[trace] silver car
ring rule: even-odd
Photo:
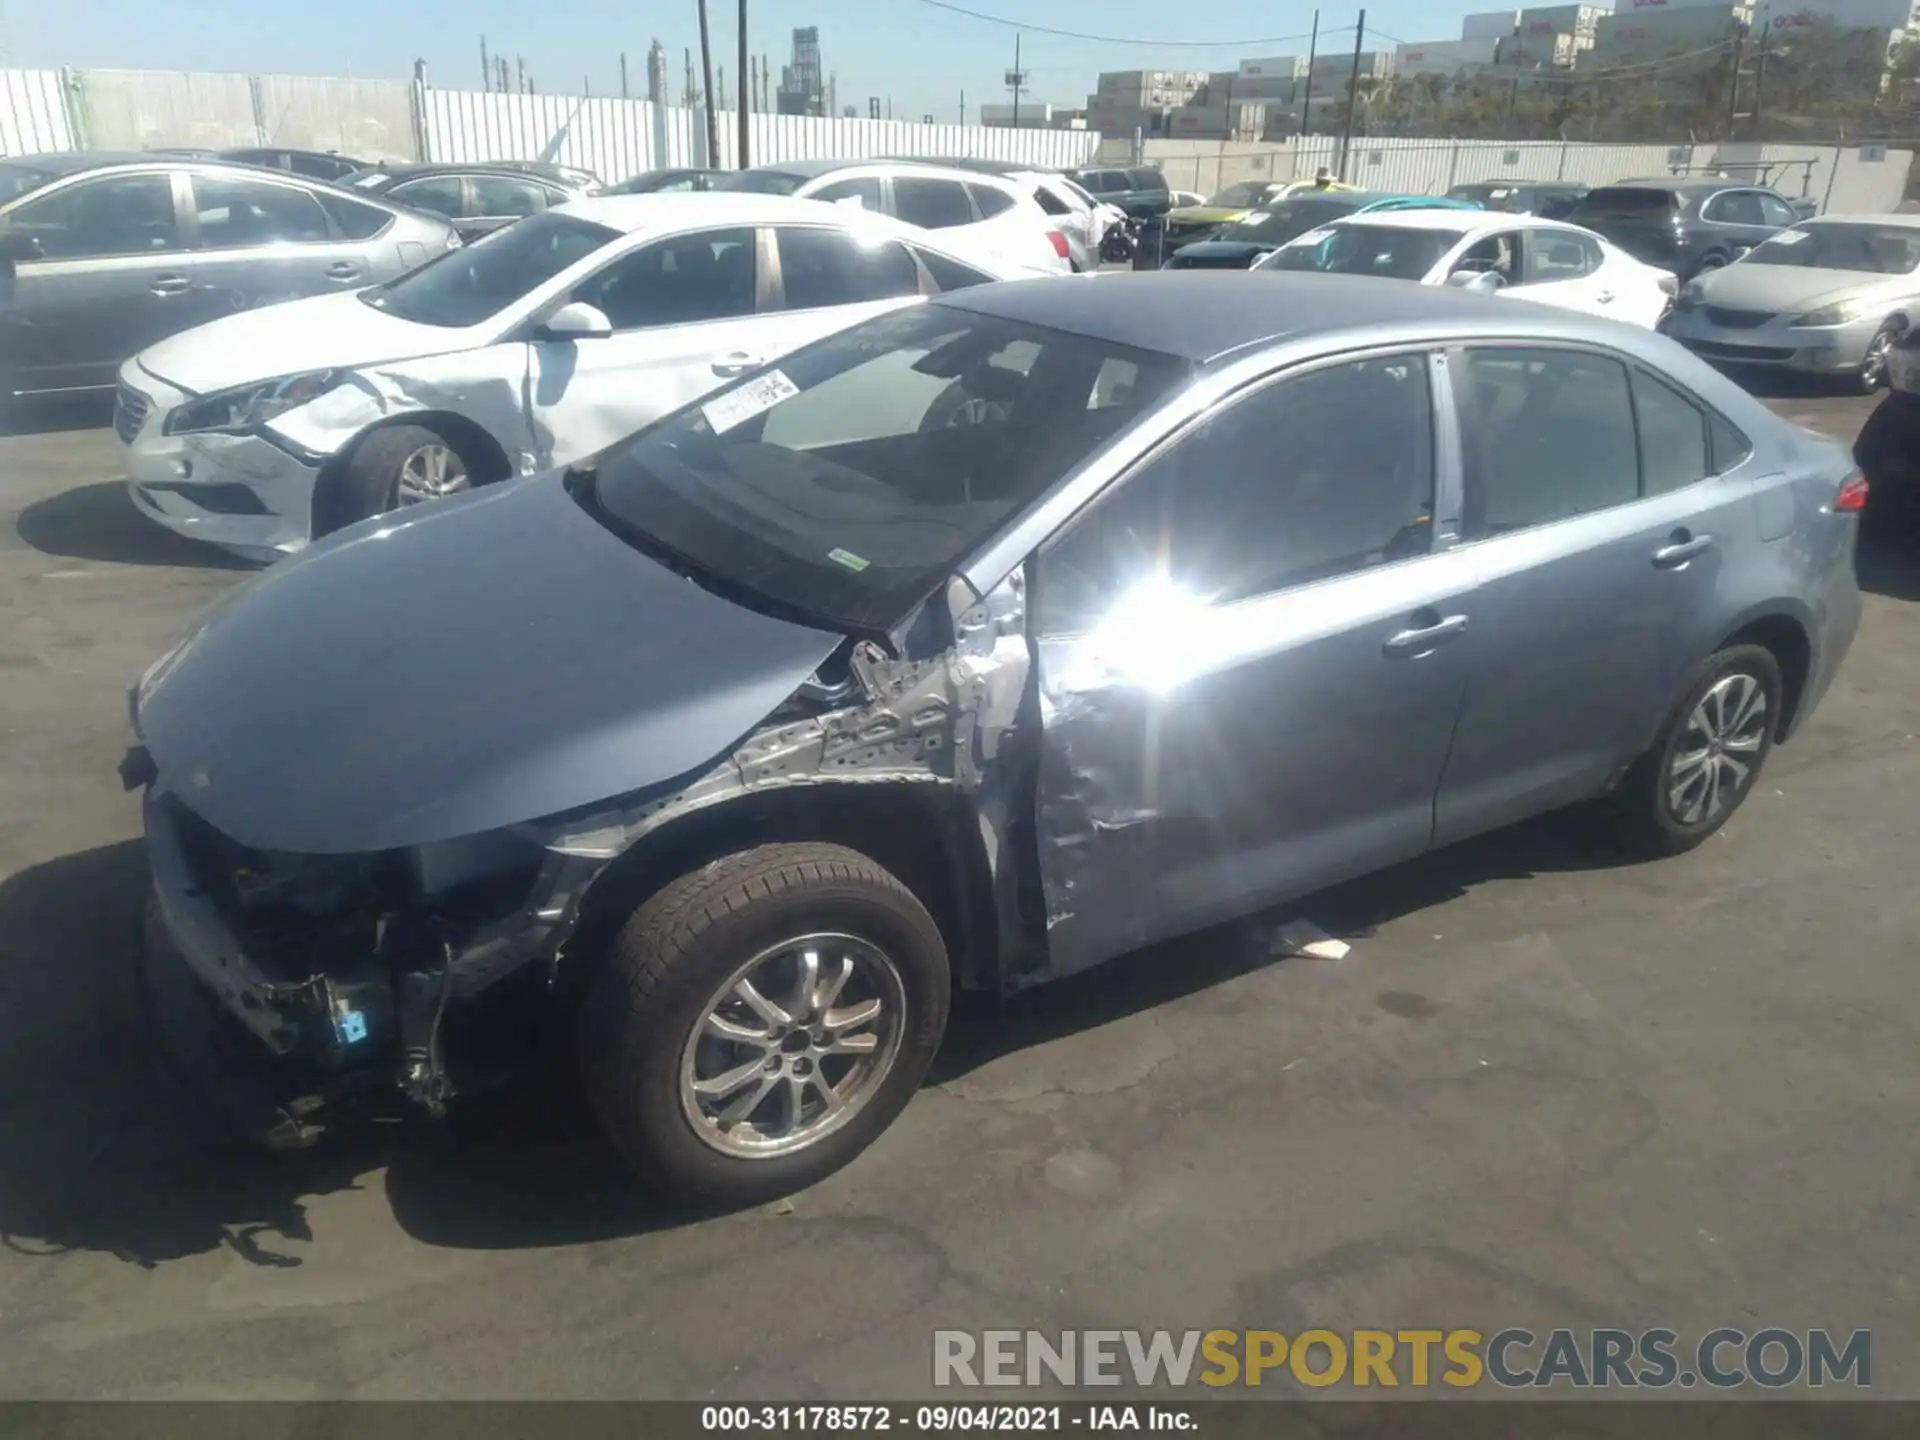
[[[163,1017],[221,1013],[275,1078],[224,1083],[192,1021],[167,1030],[168,1047],[287,1136],[323,1125],[331,1097],[395,1087],[429,1110],[507,1070],[544,1023],[572,1039],[598,1119],[641,1175],[666,1190],[742,1204],[811,1183],[861,1152],[907,1104],[940,1043],[954,983],[1007,994],[1547,810],[1604,795],[1628,838],[1651,853],[1684,852],[1719,831],[1827,691],[1860,619],[1852,562],[1862,491],[1843,448],[1788,426],[1712,369],[1648,330],[1451,291],[1339,276],[1171,272],[972,286],[860,323],[709,395],[575,468],[349,528],[225,598],[136,688],[126,782],[143,787],[153,880],[151,972]]]
[[[230,314],[273,302],[357,289],[398,276],[459,243],[450,225],[442,220],[302,176],[210,160],[88,153],[64,153],[0,160],[0,406],[14,398],[112,389],[120,363],[160,340]]]
[[[1694,280],[1683,291],[1666,325],[1669,334],[1701,355],[1719,361],[1852,377],[1868,392],[1885,384],[1889,349],[1899,330],[1895,316],[1920,302],[1920,215],[1838,215],[1806,220],[1774,235],[1732,264]]]

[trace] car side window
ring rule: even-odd
[[[1752,454],[1752,447],[1746,436],[1717,413],[1709,413],[1710,454],[1713,473],[1717,475],[1726,473],[1744,462]]]
[[[967,184],[966,189],[972,199],[981,219],[992,218],[1013,209],[1015,202],[1014,197],[995,187],[976,184]]]
[[[786,309],[793,310],[863,303],[919,293],[919,275],[905,246],[892,240],[876,245],[861,244],[845,231],[784,225],[775,231]]]
[[[1584,237],[1548,231],[1536,231],[1529,234],[1530,251],[1527,278],[1530,283],[1550,283],[1580,278],[1597,269],[1600,256],[1597,247],[1583,243]]]
[[[1132,169],[1125,172],[1125,180],[1134,189],[1151,191],[1168,189],[1168,185],[1162,173],[1152,169]]]
[[[47,260],[56,260],[148,255],[180,251],[184,246],[175,215],[171,176],[164,173],[106,176],[71,185],[21,205],[10,215],[10,230],[37,237]]]
[[[1642,494],[1660,494],[1696,483],[1712,473],[1706,417],[1701,409],[1671,386],[1638,369],[1632,374],[1632,393],[1639,440]]]
[[[1796,217],[1791,207],[1774,195],[1760,194],[1755,197],[1760,208],[1763,224],[1784,228],[1796,222]]]
[[[382,209],[344,196],[321,192],[314,196],[346,239],[354,241],[369,239],[379,234],[391,221],[391,215]]]
[[[537,213],[546,207],[548,193],[543,186],[530,182],[501,177],[477,175],[471,178],[474,215],[490,217],[503,216],[521,217]]]
[[[842,203],[856,199],[863,208],[877,213],[883,210],[880,179],[868,176],[835,181],[812,193],[808,198],[830,203]]]
[[[1140,584],[1151,579],[1216,604],[1249,598],[1425,554],[1430,550],[1435,468],[1430,382],[1425,356],[1405,355],[1340,364],[1267,383],[1209,415],[1109,490],[1041,555],[1039,598],[1042,630],[1060,635],[1085,629]],[[1132,389],[1127,374],[1103,374],[1089,405],[1124,404]]]
[[[1728,224],[1760,226],[1766,223],[1757,195],[1748,191],[1732,191],[1715,197],[1705,217],[1711,221]]]
[[[895,214],[900,220],[929,229],[949,228],[974,223],[975,216],[965,188],[958,182],[935,178],[896,176],[893,180]]]
[[[289,162],[289,168],[297,173],[324,180],[337,180],[353,172],[356,167],[353,162],[338,157],[326,156],[292,155]]]
[[[1576,351],[1497,348],[1467,351],[1456,380],[1461,403],[1465,481],[1464,537],[1477,540],[1575,517],[1639,499],[1638,448],[1626,367],[1617,361]]]
[[[235,249],[282,243],[323,244],[331,238],[324,210],[312,195],[293,186],[196,174],[192,183],[202,246],[209,249]]]
[[[936,252],[914,246],[914,253],[928,272],[937,290],[943,292],[993,282],[996,277]]]
[[[388,192],[390,198],[397,202],[451,219],[461,218],[464,203],[462,182],[458,176],[434,176],[399,184]]]
[[[752,314],[755,307],[755,248],[752,228],[700,232],[663,239],[622,256],[575,287],[568,299],[593,305],[607,315],[616,331],[701,322]]]
[[[1044,185],[1038,185],[1033,188],[1033,198],[1046,214],[1054,216],[1069,215],[1073,208]],[[988,213],[983,206],[982,214]]]
[[[1516,232],[1505,232],[1484,237],[1473,244],[1452,267],[1451,273],[1496,273],[1509,285],[1519,284],[1521,276],[1520,251],[1520,235]]]

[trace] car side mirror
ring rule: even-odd
[[[610,337],[615,331],[608,316],[597,307],[581,302],[569,302],[558,308],[537,329],[536,334],[539,339],[551,341],[573,341]]]
[[[39,237],[31,233],[10,231],[0,232],[0,260],[17,263],[41,260],[45,258],[44,248]]]
[[[1505,280],[1495,271],[1457,271],[1446,279],[1449,286],[1480,294],[1492,294],[1504,288]]]

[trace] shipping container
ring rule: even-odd
[[[1504,38],[1512,34],[1518,22],[1519,11],[1515,9],[1497,12],[1484,12],[1468,15],[1463,19],[1461,33],[1462,39],[1470,40]]]
[[[1402,76],[1429,74],[1455,75],[1466,66],[1492,63],[1502,44],[1501,37],[1410,43],[1401,46],[1395,55],[1395,74]]]
[[[1522,9],[1519,18],[1519,28],[1522,35],[1566,34],[1587,38],[1593,37],[1598,20],[1609,12],[1596,6],[1575,4]]]
[[[1598,28],[1591,56],[1594,63],[1611,63],[1679,54],[1702,48],[1732,36],[1736,26],[1750,22],[1751,12],[1743,6],[1730,5],[1723,0],[1717,5],[1701,5],[1668,10],[1647,6],[1606,17]]]
[[[1303,56],[1287,55],[1245,60],[1241,61],[1238,68],[1238,74],[1244,77],[1272,78],[1281,76],[1295,78],[1304,73],[1307,62]]]

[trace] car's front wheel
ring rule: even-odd
[[[580,1029],[581,1066],[590,1103],[611,1141],[646,1184],[668,1196],[727,1207],[758,1203],[815,1183],[857,1157],[897,1116],[917,1089],[943,1036],[950,1000],[949,960],[939,929],[922,903],[891,873],[860,853],[832,844],[763,845],[717,860],[668,884],[639,906],[625,922],[587,991]]]
[[[1760,645],[1744,644],[1725,648],[1711,657],[1669,717],[1655,743],[1630,772],[1617,797],[1622,820],[1635,847],[1654,854],[1676,855],[1695,847],[1717,832],[1750,794],[1773,745],[1781,715],[1783,688],[1779,665],[1772,652]]]
[[[333,492],[316,509],[316,533],[324,534],[371,517],[464,492],[491,478],[480,464],[450,437],[429,426],[401,424],[375,429],[361,441],[350,456]]]
[[[1877,392],[1887,384],[1891,352],[1902,331],[1892,326],[1883,326],[1868,344],[1858,376],[1859,384],[1863,393],[1870,394]]]

